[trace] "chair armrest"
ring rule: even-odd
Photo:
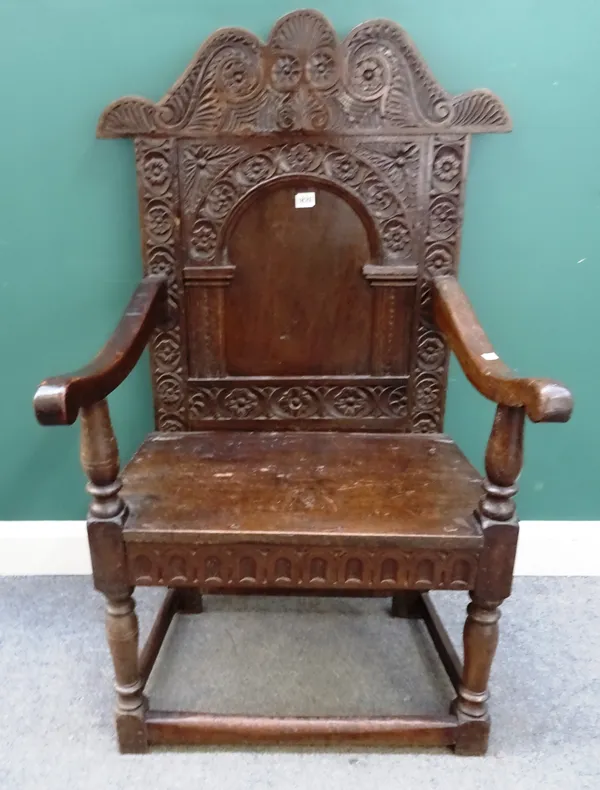
[[[482,395],[500,405],[506,406],[523,407],[531,420],[535,422],[566,422],[572,414],[573,400],[570,391],[560,383],[547,379],[519,377],[499,359],[479,322],[467,297],[456,279],[450,275],[433,279],[434,301],[434,315],[438,325],[458,359],[468,379]]]
[[[154,329],[164,320],[166,307],[166,279],[162,276],[147,276],[137,287],[113,335],[92,362],[73,373],[50,378],[41,383],[34,396],[34,407],[37,420],[43,425],[62,425],[75,423],[79,410],[102,400],[122,383],[138,361]]]

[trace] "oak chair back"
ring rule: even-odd
[[[484,89],[451,97],[435,80],[403,29],[388,21],[362,23],[341,42],[325,18],[315,11],[296,11],[278,21],[265,45],[248,31],[226,28],[209,37],[174,88],[157,104],[133,97],[119,100],[104,111],[97,130],[100,137],[134,137],[145,272],[168,275],[169,325],[154,336],[151,352],[157,430],[170,431],[218,428],[261,430],[314,429],[434,432],[442,429],[449,352],[432,316],[431,276],[457,270],[467,160],[471,133],[509,131],[511,122],[500,100]]]

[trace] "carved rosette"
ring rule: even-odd
[[[225,246],[224,231],[231,213],[245,196],[268,180],[300,172],[308,178],[316,176],[338,185],[355,196],[358,202],[364,205],[375,223],[380,241],[381,263],[415,262],[415,255],[413,218],[409,216],[401,196],[396,193],[392,179],[394,172],[390,166],[390,178],[373,163],[366,148],[364,158],[328,144],[307,142],[290,145],[280,145],[245,154],[237,152],[232,164],[222,170],[216,179],[200,188],[191,190],[184,205],[186,242],[190,261],[196,265],[219,265],[226,262],[220,252]],[[224,163],[227,158],[219,145],[205,145],[205,156]],[[413,181],[417,166],[411,159],[410,172],[403,176],[409,191],[415,190],[417,185]],[[182,160],[188,160],[190,147],[189,143],[182,143]],[[200,184],[190,171],[189,180]],[[418,152],[417,146],[413,146],[416,156]]]
[[[194,383],[190,403],[189,419],[192,428],[203,421],[220,420],[291,420],[356,419],[391,418],[402,422],[408,415],[407,385],[405,381],[396,380],[392,386],[352,380],[320,385],[307,385],[299,381],[280,386],[251,384],[242,379],[235,379],[231,383],[206,381]]]
[[[206,41],[174,88],[159,103],[128,96],[107,107],[97,128],[101,137],[164,135],[192,136],[196,135],[272,133],[280,131],[374,132],[380,134],[397,134],[403,130],[417,133],[453,131],[458,134],[510,130],[510,119],[499,98],[481,89],[453,97],[438,84],[404,30],[392,21],[374,20],[360,24],[341,43],[327,19],[316,11],[300,10],[284,16],[274,25],[266,45],[249,32],[234,28],[217,31]]]
[[[457,273],[463,208],[463,190],[468,149],[467,137],[448,137],[436,136],[430,140],[431,147],[426,234],[424,243],[422,273],[419,285],[418,299],[419,315],[417,327],[415,365],[412,376],[411,397],[411,422],[413,430],[424,433],[441,431],[442,427],[448,360],[448,351],[442,336],[434,322],[432,308],[431,278],[440,275]]]
[[[164,330],[156,332],[150,343],[157,429],[168,431],[183,430],[186,426],[184,402],[185,360],[182,353],[181,324],[182,277],[179,262],[179,200],[177,156],[176,142],[172,139],[138,138],[136,142],[136,160],[140,204],[142,217],[144,270],[146,274],[161,274],[167,277],[168,289],[168,321]]]
[[[299,174],[329,182],[351,194],[358,211],[367,214],[375,222],[377,250],[362,271],[376,291],[371,373],[377,377],[393,374],[395,346],[409,298],[396,286],[416,286],[417,305],[411,331],[410,384],[402,397],[407,429],[428,432],[441,430],[448,354],[432,318],[430,278],[456,271],[468,142],[472,133],[510,131],[511,121],[501,101],[487,90],[477,90],[453,97],[437,82],[402,27],[386,20],[365,21],[340,42],[328,21],[319,12],[302,10],[286,15],[275,24],[266,44],[247,31],[232,28],[218,31],[205,42],[183,75],[159,103],[128,96],[107,107],[98,124],[99,137],[135,137],[143,239],[145,270],[167,276],[169,320],[151,344],[157,427],[162,430],[186,429],[206,409],[210,419],[231,419],[234,411],[262,419],[318,419],[342,413],[318,391],[306,392],[301,384],[281,388],[278,398],[249,384],[211,393],[203,406],[197,390],[193,408],[188,399],[188,328],[184,324],[184,284],[188,278],[202,326],[194,328],[194,342],[202,353],[202,365],[193,375],[221,376],[226,373],[223,333],[224,289],[235,272],[226,257],[227,222],[245,198],[267,181]],[[348,415],[354,409],[357,419],[391,415],[373,388],[364,400],[339,395]],[[265,140],[262,151],[254,141]]]
[[[400,551],[392,549],[368,550],[351,547],[345,548],[282,546],[243,546],[217,545],[202,547],[184,544],[168,549],[148,543],[128,542],[127,548],[130,583],[136,585],[197,586],[208,589],[247,586],[259,587],[367,589],[384,590],[405,589],[445,589],[466,590],[474,588],[478,554],[461,551]]]

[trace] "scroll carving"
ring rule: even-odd
[[[510,131],[511,121],[499,98],[482,89],[452,97],[437,82],[403,29],[388,20],[365,21],[340,42],[328,21],[319,12],[303,10],[286,15],[275,24],[266,43],[240,28],[219,30],[207,40],[171,91],[157,103],[129,96],[107,107],[100,120],[97,134],[103,137],[135,137],[145,271],[167,276],[169,320],[152,340],[151,351],[157,429],[182,431],[206,420],[249,419],[267,420],[394,419],[396,429],[436,433],[442,429],[449,353],[432,317],[431,277],[457,272],[469,140],[472,133]],[[323,382],[235,382],[228,379],[224,324],[227,311],[227,287],[236,275],[235,261],[228,260],[227,243],[236,216],[260,188],[291,178],[337,191],[356,209],[368,230],[371,254],[361,271],[374,290],[370,368],[373,382],[347,381],[363,398],[348,399],[344,414],[331,393],[346,385]],[[402,390],[402,414],[395,413],[381,394],[397,387]],[[202,387],[203,401],[197,381],[213,377],[213,383]],[[194,327],[185,323],[193,313]]]
[[[274,25],[266,45],[248,31],[233,28],[217,31],[202,46],[180,80],[159,103],[128,96],[107,107],[100,120],[97,133],[103,137],[138,136],[176,136],[193,137],[225,133],[244,136],[281,131],[344,132],[388,134],[445,132],[464,133],[509,131],[510,119],[500,100],[488,91],[478,90],[455,96],[448,94],[435,79],[405,31],[392,21],[376,20],[362,23],[340,42],[327,19],[315,11],[303,10],[286,15]]]

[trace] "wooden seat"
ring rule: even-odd
[[[489,733],[488,680],[498,637],[499,605],[510,594],[518,531],[514,499],[522,463],[524,422],[566,422],[572,411],[571,393],[558,382],[516,376],[497,356],[456,279],[469,148],[472,134],[510,131],[511,121],[500,99],[483,89],[452,96],[437,82],[405,32],[397,24],[379,19],[359,25],[341,42],[323,15],[302,9],[277,21],[266,43],[240,28],[216,31],[199,50],[187,70],[159,103],[127,96],[105,108],[97,136],[134,138],[144,276],[109,343],[85,369],[41,383],[34,400],[37,419],[44,425],[71,424],[81,415],[81,458],[91,496],[88,531],[95,587],[107,597],[107,633],[116,676],[118,742],[123,752],[145,752],[153,744],[242,743],[269,741],[453,746],[461,754],[484,754]],[[393,615],[422,617],[457,694],[448,716],[363,718],[242,717],[153,711],[143,691],[174,614],[202,611],[202,592],[391,596]],[[473,387],[497,406],[486,453],[483,480],[443,430],[449,354],[452,349]],[[118,450],[105,398],[126,379],[147,345],[150,349],[155,428],[120,475]],[[471,597],[464,632],[464,664],[460,662],[428,594],[429,589],[464,589]],[[168,587],[159,615],[141,652],[132,591],[138,584]]]
[[[207,589],[254,585],[290,588],[306,585],[313,587],[392,589],[469,588],[475,579],[476,556],[483,546],[482,528],[471,515],[481,494],[481,478],[450,439],[442,435],[402,435],[338,433],[201,432],[150,436],[123,471],[123,497],[130,511],[124,532],[132,584],[201,585]],[[161,556],[167,543],[171,554]],[[239,558],[230,552],[236,546]]]

